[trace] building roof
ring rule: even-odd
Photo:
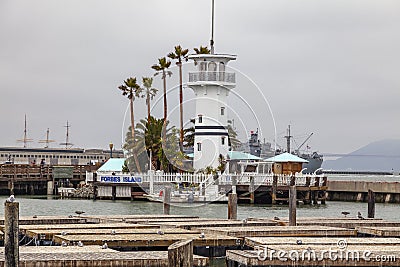
[[[291,154],[286,152],[287,153],[280,154],[276,156],[269,158],[266,159],[266,161],[271,162],[280,162],[278,163],[289,162],[306,163],[308,163],[308,161],[295,155]]]
[[[122,172],[122,168],[126,159],[124,158],[110,158],[96,171],[99,172],[108,172],[113,171],[118,172]]]
[[[230,160],[262,160],[262,158],[258,157],[248,153],[237,151],[229,151],[228,154]]]

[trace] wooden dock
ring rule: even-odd
[[[400,222],[381,220],[383,219],[371,219],[373,218],[362,219],[345,217],[321,218],[303,218],[299,217],[301,218],[297,218],[297,226],[311,226],[315,225],[333,227],[347,228],[354,229],[357,227],[367,226],[382,227],[400,227]],[[282,226],[289,225],[289,218],[280,218],[278,219],[273,219],[273,221]],[[249,218],[248,221],[271,221],[271,219],[267,218]]]
[[[223,234],[240,238],[251,237],[283,237],[281,236],[289,237],[293,236],[298,237],[308,236],[309,237],[325,237],[329,236],[342,237],[357,237],[357,232],[356,230],[341,228],[330,227],[320,226],[249,226],[247,227],[221,227],[199,228],[197,229],[212,234],[218,234],[223,235]]]
[[[309,260],[283,261],[275,256],[270,260],[260,260],[260,249],[292,251],[297,254],[310,249],[319,255],[325,250],[338,248],[339,241],[345,243],[345,249],[353,251],[371,251],[372,255],[386,255],[393,256],[397,262],[385,262],[384,266],[400,266],[400,249],[400,227],[393,227],[399,222],[390,222],[379,219],[361,219],[340,217],[330,218],[297,218],[297,226],[287,226],[287,218],[249,218],[245,220],[234,220],[207,218],[200,218],[196,216],[169,215],[124,215],[102,216],[85,215],[71,218],[51,216],[24,217],[20,218],[27,224],[19,224],[20,237],[25,239],[20,241],[20,266],[33,267],[44,266],[168,266],[168,248],[183,241],[190,242],[192,252],[200,256],[194,256],[196,266],[208,266],[210,257],[225,256],[229,267],[248,266],[326,265],[333,266],[381,266],[383,262],[332,260],[325,255],[317,262]],[[0,267],[4,264],[4,255],[0,249]],[[339,225],[345,227],[332,227],[332,225]],[[36,246],[23,246],[22,244],[34,245]]]
[[[82,247],[74,246],[63,247],[59,246],[54,246],[48,247],[44,246],[20,247],[20,266],[28,267],[51,266],[76,267],[77,266],[129,266],[136,267],[151,266],[168,267],[168,251],[145,251],[121,252],[110,249],[103,249],[99,246],[86,246]],[[209,266],[209,258],[195,255],[193,256],[194,266]],[[4,267],[4,248],[0,248],[0,267]]]
[[[361,227],[356,227],[356,229],[358,232],[358,233],[366,235],[382,237],[400,237],[400,227],[375,227],[359,226]]]

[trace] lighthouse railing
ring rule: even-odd
[[[236,81],[235,77],[235,73],[227,72],[223,72],[217,71],[219,72],[211,71],[201,71],[199,72],[190,72],[189,75],[189,82],[213,81],[218,82],[235,83]]]

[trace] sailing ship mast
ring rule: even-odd
[[[55,140],[50,140],[49,137],[49,128],[47,128],[46,135],[46,139],[44,140],[39,140],[39,143],[45,143],[45,147],[43,148],[49,148],[49,143],[55,142]]]
[[[65,149],[69,149],[68,148],[73,146],[73,144],[69,142],[69,128],[72,126],[70,125],[69,124],[68,120],[66,126],[63,127],[66,127],[66,139],[65,143],[60,143],[60,145],[65,145]]]
[[[27,138],[27,120],[26,115],[25,113],[24,126],[24,135],[23,139],[18,139],[17,142],[21,142],[25,145],[22,147],[26,148],[27,147],[27,143],[29,142],[33,142],[33,139]]]

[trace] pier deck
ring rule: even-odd
[[[126,248],[147,247],[166,247],[178,241],[190,239],[193,239],[193,246],[205,246],[222,247],[220,246],[229,247],[236,246],[241,243],[237,238],[221,235],[206,235],[202,239],[199,234],[187,233],[174,233],[161,235],[156,233],[151,234],[136,234],[96,235],[65,235],[67,236],[57,235],[54,236],[54,242],[60,244],[64,241],[68,244],[73,244],[80,241],[85,245],[103,245],[105,241],[109,247],[122,247]]]
[[[247,227],[229,227],[199,228],[197,229],[212,234],[223,234],[240,238],[251,237],[279,237],[283,236],[288,237],[292,236],[299,237],[307,236],[310,237],[324,237],[329,236],[354,237],[358,235],[356,230],[341,228],[318,226],[252,226]]]
[[[169,228],[160,230],[156,225],[152,228],[112,228],[114,229],[106,228],[100,228],[94,229],[90,228],[78,229],[73,228],[60,230],[61,229],[33,229],[25,231],[25,235],[30,238],[49,240],[52,240],[55,235],[68,235],[68,236],[77,235],[109,235],[109,238],[117,234],[119,235],[140,234],[158,234],[161,230],[163,234],[199,234],[199,231],[193,231],[177,228]],[[63,234],[60,232],[64,232]]]
[[[356,228],[359,233],[364,234],[375,236],[384,237],[400,237],[400,227],[366,227],[361,226]]]
[[[149,224],[154,225],[158,225],[161,227],[176,227],[185,229],[189,230],[198,228],[213,227],[237,227],[260,226],[274,226],[278,224],[270,220],[268,221],[250,221],[234,220],[214,219],[212,220],[201,221],[173,222],[154,222]]]
[[[336,227],[354,229],[357,227],[367,226],[374,227],[400,227],[400,222],[388,221],[380,219],[366,218],[368,219],[362,219],[346,217],[336,218],[338,217],[330,218],[303,218],[299,217],[301,218],[297,218],[296,222],[298,226],[311,226],[315,225],[332,227]],[[280,225],[289,225],[289,221],[288,218],[280,218],[278,219],[273,219],[273,221]],[[248,221],[272,221],[268,218],[249,218]]]
[[[168,267],[168,251],[146,251],[124,252],[120,252],[110,249],[101,249],[100,246],[68,247],[52,246],[50,247],[41,246],[37,247],[20,247],[20,266],[28,267],[45,266],[61,266],[65,267],[88,266],[129,266],[136,267],[151,266]],[[208,258],[196,255],[193,254],[194,266],[208,266],[209,262]],[[4,248],[0,248],[0,266],[4,266]]]

